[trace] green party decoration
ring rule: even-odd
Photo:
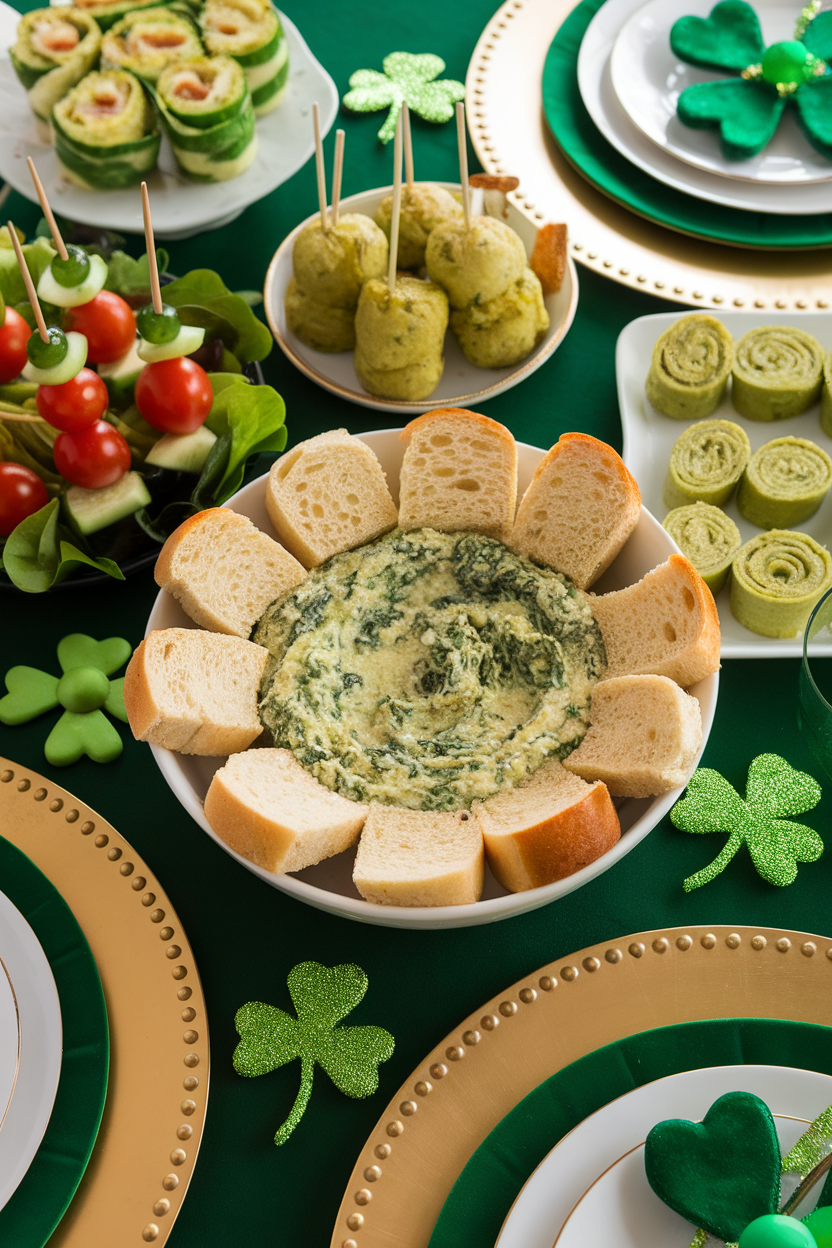
[[[682,831],[693,833],[728,832],[730,838],[715,860],[683,882],[684,891],[689,892],[709,882],[722,872],[745,841],[748,847],[754,866],[763,879],[777,886],[789,885],[797,877],[797,862],[815,862],[823,852],[823,840],[810,828],[783,817],[806,812],[818,804],[822,790],[811,775],[794,770],[787,761],[775,754],[762,754],[753,760],[749,770],[745,800],[741,799],[732,786],[716,771],[708,768],[698,768],[691,777],[686,794],[670,811],[671,822]]]
[[[803,1222],[813,1235],[818,1248],[832,1248],[832,1207],[817,1208]]]
[[[63,713],[47,737],[44,752],[48,762],[56,767],[75,763],[83,754],[100,763],[112,762],[123,751],[123,742],[104,712],[123,722],[128,722],[123,697],[123,679],[109,680],[110,676],[127,662],[132,652],[131,644],[124,639],[115,637],[100,641],[83,634],[71,634],[60,640],[57,649],[58,661],[63,674],[60,678],[31,667],[19,665],[8,670],[5,677],[7,693],[0,701],[0,723],[13,726],[27,722],[59,706],[63,707]]]
[[[301,1086],[290,1113],[274,1137],[277,1145],[285,1143],[302,1117],[310,1098],[316,1062],[323,1068],[338,1089],[350,1098],[364,1098],[376,1091],[379,1082],[378,1065],[391,1057],[395,1046],[392,1034],[377,1026],[339,1027],[335,1026],[365,997],[369,978],[357,965],[343,964],[330,969],[314,961],[296,964],[286,979],[297,1015],[296,1019],[276,1007],[259,1002],[248,1002],[237,1011],[234,1024],[241,1038],[232,1058],[235,1071],[242,1076],[254,1077],[272,1072],[295,1058],[301,1058]]]
[[[383,73],[368,69],[358,69],[349,79],[350,91],[343,97],[342,104],[353,112],[371,112],[389,108],[388,114],[378,134],[379,139],[385,144],[394,136],[401,105],[406,102],[410,111],[433,123],[445,123],[453,117],[455,104],[464,99],[465,89],[461,82],[449,79],[436,81],[445,69],[445,62],[438,56],[430,53],[416,54],[396,51],[383,59]]]
[[[811,1231],[801,1222],[791,1217],[778,1214],[770,1214],[755,1219],[743,1232],[739,1240],[738,1248],[817,1248],[816,1241]]]

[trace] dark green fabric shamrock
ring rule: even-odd
[[[385,145],[394,135],[402,103],[406,102],[410,110],[431,122],[442,123],[453,118],[456,103],[464,99],[465,89],[463,84],[455,80],[437,80],[445,68],[445,62],[440,57],[430,53],[418,54],[398,52],[388,55],[383,62],[383,73],[367,69],[359,69],[348,79],[351,89],[342,99],[344,107],[356,112],[370,112],[389,107],[389,112],[377,136]]]
[[[392,1056],[395,1038],[387,1031],[377,1026],[335,1027],[364,998],[368,985],[367,975],[357,965],[343,964],[330,969],[316,962],[304,962],[294,967],[286,979],[297,1014],[296,1020],[278,1008],[259,1002],[249,1002],[237,1011],[234,1024],[241,1038],[232,1058],[235,1070],[243,1076],[254,1077],[272,1072],[295,1058],[301,1058],[301,1085],[292,1110],[274,1137],[276,1145],[284,1144],[302,1117],[310,1098],[316,1062],[324,1069],[337,1088],[352,1099],[370,1096],[378,1088],[378,1065]]]

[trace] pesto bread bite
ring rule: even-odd
[[[397,254],[397,267],[401,269],[418,269],[424,264],[427,241],[432,230],[443,220],[462,218],[462,206],[447,189],[431,183],[415,183],[402,188],[401,210]],[[393,194],[384,197],[375,214],[375,220],[389,240],[391,229]]]
[[[353,880],[360,894],[369,902],[410,907],[471,904],[480,898],[484,880],[484,860],[482,835],[477,815],[466,811],[443,813],[410,810],[371,803],[354,864]]]
[[[497,297],[512,283],[519,280],[527,266],[525,249],[518,235],[505,223],[495,218],[483,216],[472,216],[468,225],[462,218],[454,218],[438,223],[429,236],[424,258],[430,278],[447,291],[451,307],[462,308],[473,301],[485,302]]]

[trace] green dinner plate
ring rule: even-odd
[[[60,894],[28,857],[10,843],[0,837],[0,888],[32,927],[49,962],[59,995],[63,1030],[63,1049],[60,1079],[53,1110],[42,1143],[23,1180],[0,1213],[0,1244],[13,1248],[43,1248],[70,1203],[87,1166],[99,1128],[106,1095],[109,1063],[109,1035],[105,1002],[97,968],[83,932]]]
[[[538,1086],[505,1116],[473,1154],[451,1190],[435,1226],[428,1248],[477,1248],[494,1244],[509,1210],[529,1177],[560,1139],[591,1114],[635,1088],[682,1071],[722,1065],[784,1065],[832,1075],[832,1028],[812,1024],[766,1019],[696,1021],[639,1033],[594,1051],[566,1067]]]
[[[550,46],[544,66],[542,87],[544,112],[552,134],[567,158],[590,183],[619,203],[650,220],[680,232],[719,242],[758,248],[807,248],[832,246],[832,213],[798,216],[742,211],[695,198],[655,180],[619,154],[596,129],[581,99],[577,74],[577,63],[582,37],[603,0],[583,0],[564,21]]]

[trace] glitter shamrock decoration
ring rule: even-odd
[[[783,817],[802,813],[814,807],[821,798],[821,788],[810,775],[795,770],[782,758],[773,754],[762,754],[753,760],[748,773],[745,801],[718,772],[708,768],[697,768],[689,783],[686,795],[670,811],[671,822],[681,830],[693,833],[728,832],[730,838],[713,863],[683,881],[684,891],[689,892],[709,882],[722,872],[743,843],[747,844],[756,870],[768,882],[780,886],[791,884],[797,876],[797,862],[815,862],[823,852],[823,841],[812,829]]]
[[[398,52],[388,55],[383,62],[383,73],[367,69],[358,69],[349,79],[351,89],[343,98],[344,107],[356,112],[374,112],[389,107],[389,112],[377,136],[385,145],[394,135],[402,103],[406,102],[411,112],[417,113],[426,120],[436,123],[446,122],[453,117],[455,104],[464,99],[465,89],[461,82],[449,79],[436,81],[445,68],[445,63],[440,57],[430,53],[418,54]]]
[[[112,761],[122,753],[123,745],[120,735],[106,717],[104,711],[123,722],[127,722],[122,690],[123,678],[113,681],[108,678],[126,663],[132,652],[130,643],[116,636],[99,642],[81,633],[66,636],[57,645],[57,658],[64,676],[58,677],[28,666],[14,666],[6,674],[7,695],[0,700],[0,722],[11,726],[25,723],[59,706],[63,707],[63,713],[46,740],[44,751],[47,761],[56,767],[71,764],[85,754],[95,761],[103,763]]]
[[[694,84],[681,92],[677,104],[678,117],[689,127],[719,129],[723,154],[729,160],[745,160],[761,152],[773,137],[786,106],[793,106],[810,144],[832,161],[832,9],[819,14],[820,0],[816,0],[800,13],[793,39],[766,46],[756,13],[744,0],[721,0],[706,19],[687,15],[673,25],[670,39],[672,51],[682,60],[702,67],[739,71],[741,77]]]
[[[294,1104],[287,1118],[274,1137],[277,1145],[285,1143],[303,1115],[311,1094],[315,1065],[319,1063],[339,1090],[351,1098],[364,1098],[375,1092],[378,1086],[378,1065],[391,1057],[394,1047],[393,1035],[377,1026],[335,1027],[364,997],[368,984],[367,976],[357,965],[343,964],[330,969],[316,962],[305,962],[294,967],[286,979],[297,1014],[296,1020],[276,1007],[258,1002],[247,1003],[236,1013],[235,1026],[241,1038],[233,1056],[234,1069],[241,1075],[253,1077],[269,1073],[296,1058],[301,1058],[301,1085]]]

